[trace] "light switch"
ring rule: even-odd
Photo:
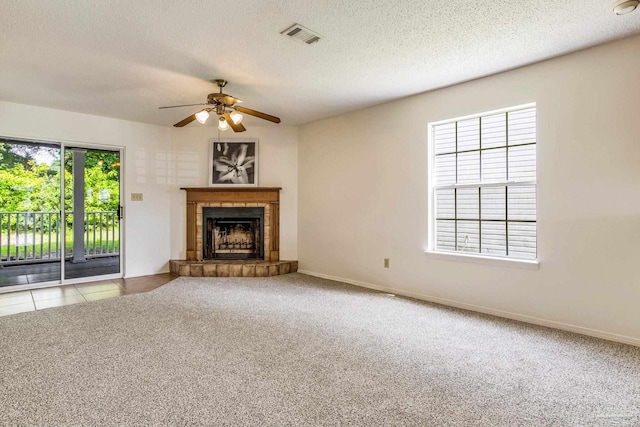
[[[131,193],[131,201],[143,201],[143,194],[141,193]]]

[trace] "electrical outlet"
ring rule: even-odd
[[[143,201],[143,194],[141,193],[131,193],[131,201]]]
[[[390,262],[389,263],[389,258],[384,258],[384,268],[389,268]]]

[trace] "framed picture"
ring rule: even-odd
[[[209,177],[209,186],[216,187],[258,187],[258,148],[257,139],[211,139]]]

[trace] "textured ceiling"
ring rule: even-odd
[[[0,100],[169,126],[196,111],[198,107],[158,110],[158,106],[204,102],[207,94],[218,90],[210,80],[221,77],[230,81],[224,92],[244,100],[244,106],[280,116],[284,125],[296,125],[517,67],[640,32],[640,10],[624,16],[613,15],[610,0],[350,0],[247,0],[225,1],[201,0],[0,0]],[[280,32],[297,22],[323,35],[321,42],[308,46],[281,36]],[[268,124],[254,118],[249,123]]]

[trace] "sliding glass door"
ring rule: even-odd
[[[63,252],[60,202],[61,164],[61,150],[59,146],[39,143],[20,142],[0,139],[0,287],[55,281],[61,280],[61,266],[60,259]]]
[[[64,265],[64,279],[73,279],[116,274],[120,272],[120,151],[99,150],[80,147],[65,147],[64,153],[65,165],[64,173],[65,177],[64,208],[67,254]]]
[[[110,277],[121,275],[120,152],[60,144],[4,139],[0,138],[0,292],[8,287],[63,283],[103,276]]]

